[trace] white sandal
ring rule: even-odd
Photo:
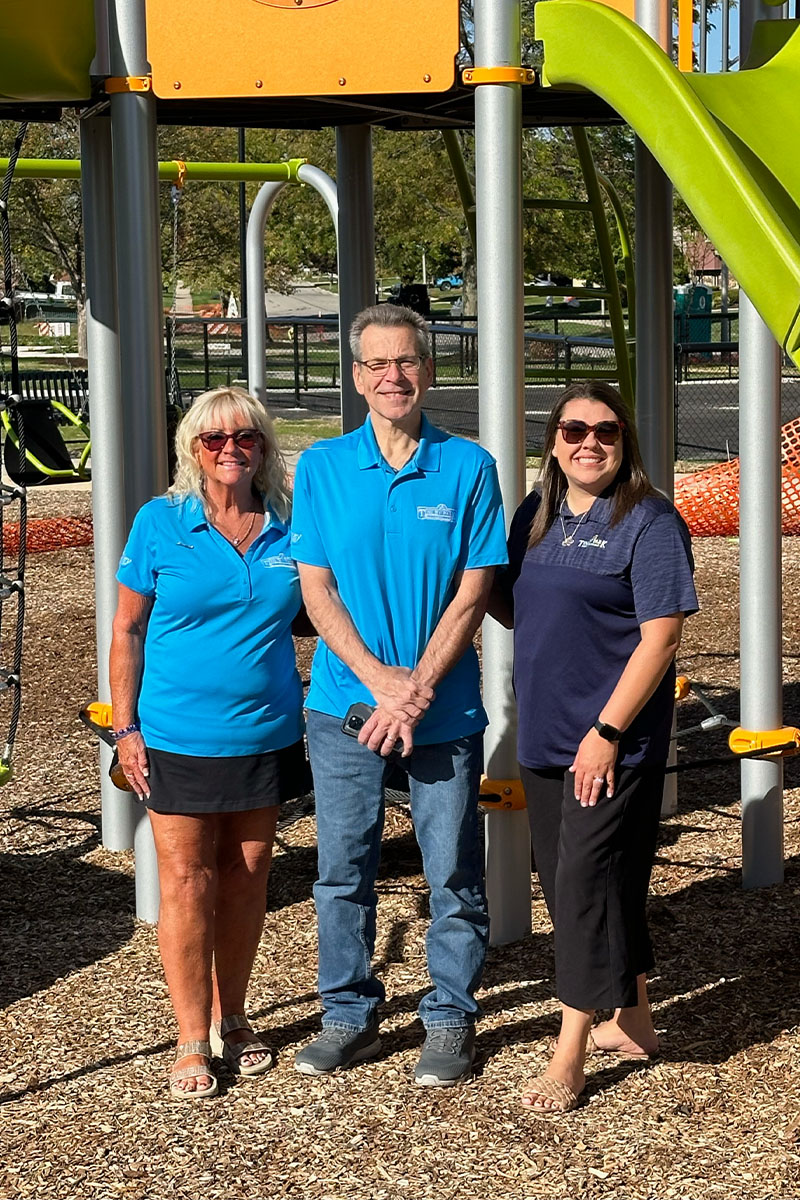
[[[207,1099],[216,1096],[219,1090],[218,1081],[211,1067],[211,1046],[208,1041],[194,1040],[177,1045],[175,1065],[193,1055],[201,1055],[207,1059],[207,1064],[194,1064],[175,1070],[174,1065],[170,1072],[170,1092],[174,1098],[189,1100]],[[204,1087],[191,1090],[176,1086],[181,1080],[198,1077],[209,1076],[212,1082]]]
[[[210,1034],[211,1045],[215,1054],[222,1059],[232,1072],[244,1076],[257,1076],[272,1068],[274,1061],[272,1051],[257,1036],[252,1040],[245,1040],[229,1045],[225,1040],[226,1035],[241,1028],[253,1032],[247,1017],[243,1014],[235,1014],[224,1017],[220,1023],[214,1022]],[[242,1057],[252,1053],[260,1053],[265,1056],[257,1062],[246,1064],[241,1062]]]

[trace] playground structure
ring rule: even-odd
[[[665,52],[671,40],[669,6],[661,0],[640,0],[634,21],[595,0],[551,0],[537,8],[537,33],[545,45],[544,87],[520,61],[520,0],[475,0],[475,63],[464,86],[451,87],[458,42],[458,0],[376,6],[367,0],[249,3],[233,9],[217,0],[177,8],[159,0],[84,0],[40,27],[18,2],[3,17],[12,28],[0,54],[4,67],[0,113],[56,120],[60,103],[80,105],[94,476],[93,489],[100,701],[109,699],[105,670],[115,598],[114,572],[128,526],[140,504],[166,487],[165,401],[155,141],[156,123],[336,125],[341,329],[375,294],[369,123],[447,129],[476,126],[475,220],[481,319],[479,333],[480,439],[496,457],[507,511],[513,512],[524,490],[523,377],[522,181],[519,149],[522,127],[626,119],[637,133],[637,411],[646,463],[657,486],[672,491],[672,220],[669,174],[749,294],[742,302],[741,441],[742,723],[755,732],[781,728],[780,443],[779,341],[797,362],[800,354],[800,178],[784,147],[798,120],[790,102],[798,72],[798,30],[781,21],[752,35],[751,69],[719,78],[682,75]],[[487,818],[487,876],[495,942],[524,934],[529,924],[529,860],[524,812],[491,812]],[[751,887],[782,879],[782,766],[773,760],[742,763],[744,882]],[[484,629],[487,773],[494,782],[516,777],[510,635],[490,622]],[[138,915],[153,920],[158,905],[148,822],[113,791],[103,769],[104,840],[111,849],[136,845]],[[342,412],[345,431],[360,423],[364,411],[343,356]],[[748,46],[756,15],[778,15],[751,2],[743,6],[741,43]],[[399,73],[374,47],[401,43],[408,51]],[[325,61],[302,63],[292,47],[316,45]]]

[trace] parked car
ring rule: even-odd
[[[434,280],[434,286],[443,291],[447,291],[453,288],[461,288],[463,285],[463,280],[461,276],[455,273],[450,273],[446,275],[438,277]]]

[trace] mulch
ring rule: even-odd
[[[249,1011],[278,1056],[276,1070],[258,1079],[238,1080],[221,1071],[222,1095],[217,1101],[191,1104],[170,1100],[165,1083],[176,1031],[159,962],[156,930],[135,920],[132,853],[113,853],[100,846],[97,751],[75,714],[96,692],[91,548],[73,548],[29,558],[24,705],[13,780],[0,793],[0,1045],[0,1197],[4,1200],[206,1198],[210,1200],[451,1200],[481,1196],[532,1200],[598,1197],[752,1200],[799,1197],[800,960],[796,949],[800,902],[800,763],[786,762],[786,883],[768,890],[742,891],[737,771],[731,768],[680,777],[678,815],[664,821],[652,887],[651,920],[659,964],[651,989],[664,1050],[656,1065],[592,1058],[586,1102],[572,1115],[555,1120],[537,1116],[517,1103],[525,1079],[544,1068],[557,1022],[550,929],[536,878],[532,880],[533,934],[523,942],[491,950],[483,991],[476,1078],[469,1086],[442,1092],[415,1088],[409,1077],[423,1036],[415,1009],[427,985],[424,951],[428,896],[404,807],[389,808],[381,874],[377,963],[388,992],[381,1057],[333,1078],[311,1079],[293,1071],[292,1055],[318,1028],[313,882],[316,838],[312,815],[287,811],[275,856],[267,922],[252,982]],[[688,623],[679,668],[707,688],[722,710],[735,717],[738,705],[737,542],[706,538],[695,543],[702,612]],[[800,720],[796,638],[800,625],[800,539],[785,539],[786,721]],[[88,493],[40,491],[33,498],[33,516],[87,515]],[[686,755],[713,754],[725,745],[723,732],[687,741]],[[678,723],[686,727],[705,715],[692,699],[681,704]]]

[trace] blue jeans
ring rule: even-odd
[[[307,714],[307,733],[315,789],[320,877],[314,887],[319,933],[319,989],[323,1005],[323,1026],[363,1030],[376,1019],[378,1006],[385,998],[385,990],[370,968],[375,944],[377,898],[375,887],[384,821],[385,760],[341,731],[341,719],[310,710]],[[421,1001],[418,1011],[425,1027],[461,1027],[473,1023],[480,1010],[473,996],[482,976],[489,934],[477,806],[483,741],[480,732],[451,742],[415,747],[403,766],[408,768],[412,817],[430,893],[431,920],[426,941],[428,968],[434,987]]]

